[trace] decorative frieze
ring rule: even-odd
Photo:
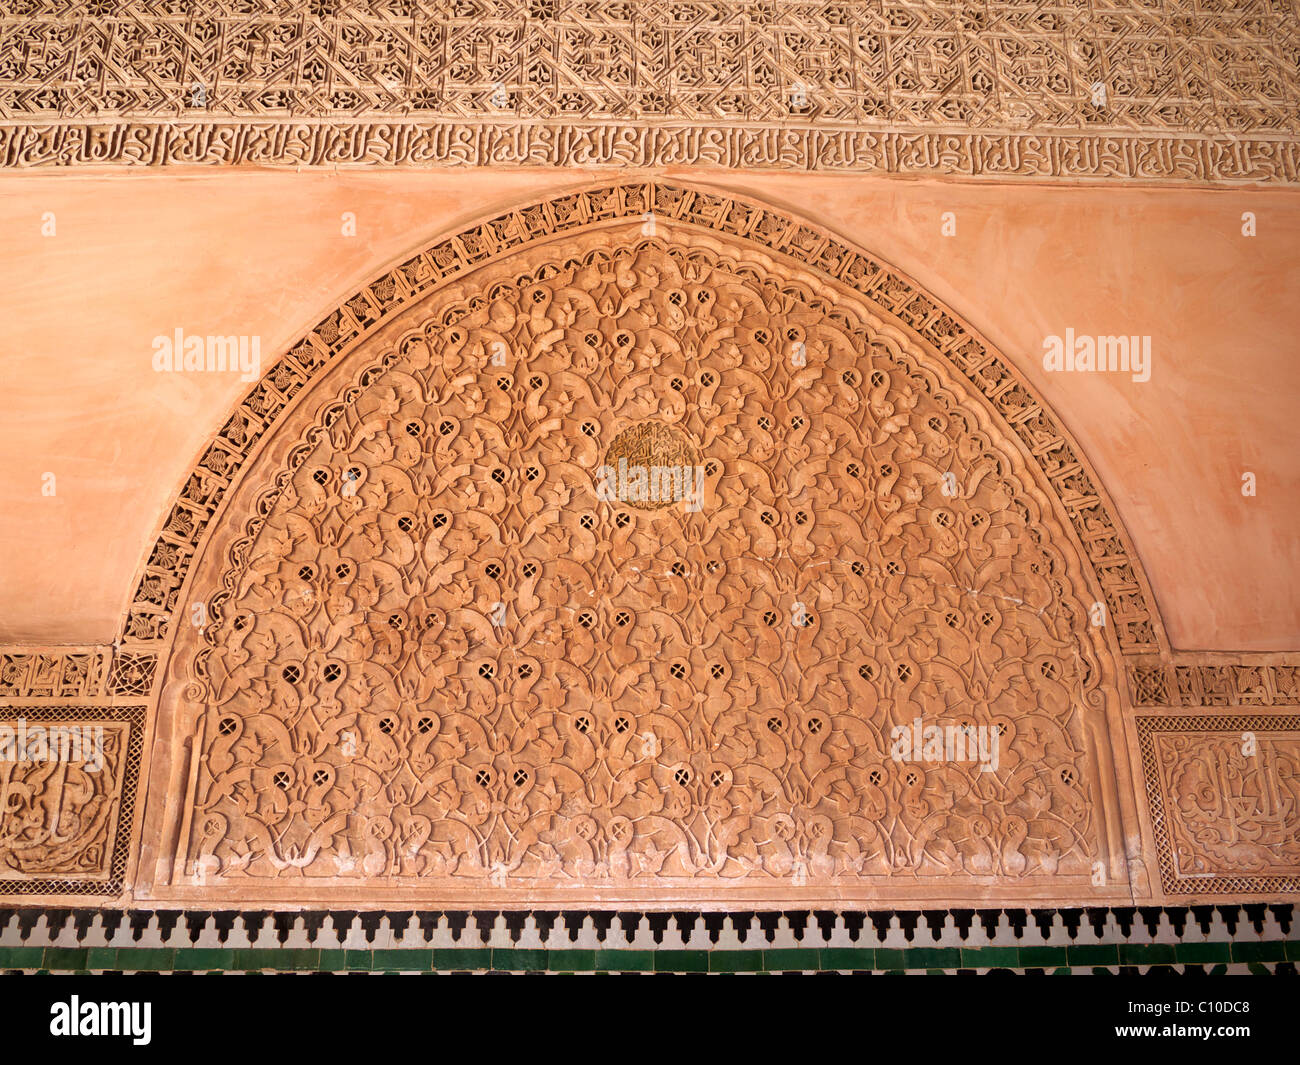
[[[471,0],[449,5],[410,0],[276,0],[253,9],[234,0],[187,7],[106,0],[87,11],[46,0],[25,0],[0,12],[0,165],[15,167],[214,165],[289,166],[699,166],[1101,181],[1296,183],[1300,41],[1293,9],[1259,0],[1223,8],[1121,0],[1101,8],[905,0],[776,4],[759,0],[576,2],[568,0]]]

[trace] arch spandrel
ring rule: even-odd
[[[980,397],[909,328],[860,294],[745,240],[662,219],[649,236],[641,223],[610,222],[512,253],[437,291],[341,358],[286,415],[233,492],[193,574],[188,597],[208,603],[210,625],[178,630],[160,702],[160,733],[174,757],[157,760],[150,806],[166,844],[149,889],[156,897],[513,899],[756,900],[1121,897],[1127,891],[1109,730],[1117,672],[1107,640],[1088,623],[1088,576],[1047,480]],[[601,497],[599,469],[632,437],[631,453],[699,456],[700,497],[661,506]],[[998,750],[996,770],[966,760],[891,757],[924,727],[972,728]]]

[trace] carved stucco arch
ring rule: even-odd
[[[225,898],[272,901],[365,897],[480,901],[487,896],[513,902],[580,895],[649,904],[687,895],[712,903],[983,897],[1091,901],[1128,897],[1126,854],[1138,848],[1123,826],[1134,824],[1119,720],[1119,663],[1122,655],[1150,653],[1166,647],[1151,598],[1123,532],[1077,449],[1019,376],[951,313],[892,271],[816,227],[741,199],[660,183],[618,185],[560,197],[505,214],[444,240],[389,272],[346,302],[265,376],[229,422],[190,478],[144,570],[123,634],[123,652],[141,657],[167,650],[167,668],[158,686],[150,792],[137,879],[144,895],[178,900]],[[830,362],[815,343],[806,343],[809,368],[833,369],[844,392],[817,409],[835,418],[856,393],[863,416],[877,428],[895,415],[901,420],[889,433],[911,434],[903,456],[929,445],[914,434],[905,402],[945,423],[954,450],[989,456],[993,468],[967,484],[969,455],[956,464],[962,487],[956,500],[978,503],[995,480],[1007,487],[994,507],[976,506],[1019,545],[1003,555],[1022,562],[1037,551],[1050,573],[1041,574],[1047,600],[1008,605],[1034,631],[1017,634],[1034,642],[1016,668],[1059,686],[1060,736],[1045,743],[1036,733],[1008,752],[1026,765],[1040,759],[1070,794],[1057,800],[1070,809],[1070,795],[1082,802],[1082,820],[1075,820],[1071,844],[1023,849],[1015,843],[1026,808],[1051,809],[1053,795],[1038,773],[1018,794],[977,801],[999,812],[1003,824],[983,824],[968,802],[954,814],[942,814],[942,796],[954,788],[935,782],[933,794],[916,792],[923,813],[910,821],[905,768],[896,764],[895,794],[882,800],[886,807],[848,809],[873,782],[861,740],[843,739],[826,759],[844,786],[825,788],[810,809],[775,812],[754,797],[771,788],[773,765],[791,765],[794,731],[808,753],[822,741],[768,704],[781,681],[764,673],[764,656],[725,663],[723,677],[696,682],[694,673],[709,661],[685,662],[694,683],[707,702],[739,676],[746,695],[761,711],[740,745],[784,744],[759,771],[745,773],[749,795],[742,801],[736,766],[745,759],[694,764],[709,754],[682,737],[670,764],[647,766],[655,757],[631,758],[630,787],[680,788],[675,827],[651,828],[642,849],[611,846],[609,818],[568,813],[552,822],[524,859],[495,843],[485,851],[501,859],[475,862],[456,850],[468,846],[428,828],[430,809],[419,812],[410,804],[383,826],[373,809],[339,833],[322,857],[334,861],[341,879],[328,882],[319,866],[304,880],[299,856],[280,854],[269,866],[257,855],[246,859],[245,840],[216,839],[223,834],[203,823],[217,815],[229,824],[229,810],[190,798],[210,788],[228,767],[231,746],[242,736],[249,711],[232,713],[214,709],[229,694],[213,682],[208,664],[216,647],[229,659],[244,653],[231,642],[240,599],[258,584],[248,574],[268,558],[266,523],[276,526],[303,498],[302,478],[330,445],[332,408],[336,428],[360,416],[370,436],[388,431],[372,425],[379,410],[405,418],[407,399],[376,408],[376,390],[391,389],[394,373],[409,372],[412,352],[432,338],[439,354],[424,368],[435,374],[448,353],[448,334],[511,291],[520,292],[520,278],[541,289],[564,281],[571,298],[577,272],[653,269],[671,281],[698,267],[759,295],[753,306],[777,299],[789,313],[834,323],[846,338]],[[892,654],[873,664],[891,673],[886,701],[897,707],[914,696],[918,686],[941,681],[929,696],[931,710],[945,699],[942,657]],[[493,766],[483,795],[472,795],[472,758],[450,774],[463,808],[518,801],[498,775],[525,772],[524,790],[538,788],[537,761]],[[938,479],[893,495],[893,483],[878,470],[867,472],[866,502],[883,494],[931,520],[943,506]],[[888,819],[904,836],[928,833],[945,854],[930,855],[923,840],[916,861],[906,845],[876,848],[861,838],[875,816]],[[394,720],[383,736],[421,744],[420,736],[442,736],[444,715]],[[663,411],[594,411],[603,449],[619,428],[644,420],[664,421]],[[882,680],[861,673],[838,682],[842,707],[850,719]],[[832,625],[839,607],[824,597],[811,607],[812,622],[792,639],[813,642]],[[733,854],[721,843],[710,851],[710,832],[683,826],[711,810],[731,826]],[[589,710],[587,734],[604,732],[603,751],[618,741],[614,702]],[[573,731],[580,709],[547,705],[565,746],[579,738]],[[680,874],[636,883],[627,871],[666,860]],[[202,633],[172,620],[185,617],[191,602],[205,602],[211,620]],[[808,565],[852,565],[856,560],[873,573],[888,560],[815,558],[815,549],[803,559]],[[994,581],[971,598],[974,607],[998,597],[1016,600],[1014,582],[1002,588]],[[1097,598],[1107,602],[1109,626],[1091,627],[1086,613]],[[263,792],[278,770],[250,762],[250,780]],[[457,349],[465,372],[488,376],[497,373],[480,353],[476,364]],[[1027,714],[1046,697],[1031,681],[1018,704]],[[821,722],[833,737],[861,730],[862,722]],[[640,358],[617,337],[603,338],[615,358]],[[874,398],[871,359],[892,366]],[[721,475],[709,477],[710,507],[735,501],[718,494]],[[688,429],[707,462],[705,422]],[[404,859],[391,841],[405,834],[417,853]],[[406,692],[407,710],[434,697],[434,692]],[[448,796],[420,799],[446,819]],[[785,612],[788,602],[761,604],[755,616]],[[369,469],[361,463],[356,495],[365,501]],[[547,781],[555,794],[545,801],[564,805],[566,785]],[[440,426],[415,418],[420,433],[436,440]],[[533,814],[507,826],[506,838],[537,820]],[[215,739],[229,725],[235,739],[219,751]],[[446,632],[457,628],[446,613],[430,627]],[[922,648],[936,639],[912,618]],[[291,664],[304,671],[330,667],[326,660]],[[530,690],[545,672],[546,660],[525,663],[536,670]],[[577,518],[565,508],[555,511],[550,525]],[[730,367],[748,373],[747,394],[755,394],[753,367]],[[441,652],[463,658],[470,650],[455,643]],[[495,743],[490,730],[476,736],[480,750]],[[633,528],[664,518],[634,514]],[[479,622],[478,646],[496,635]],[[979,775],[966,774],[968,793],[977,794]],[[726,475],[735,476],[736,456],[722,459]],[[567,489],[571,501],[591,486],[576,483]],[[781,416],[790,416],[785,393],[776,396]],[[671,329],[651,331],[671,348]],[[861,649],[839,663],[858,668]],[[339,662],[341,685],[355,663]],[[754,322],[724,322],[753,334]],[[304,773],[333,771],[322,764],[302,767]],[[499,693],[501,677],[479,678]],[[665,848],[673,830],[688,838]],[[856,385],[845,381],[843,372],[860,371]],[[357,558],[331,560],[330,565],[358,565]],[[831,661],[835,656],[820,647],[813,657]],[[981,869],[981,843],[993,864]],[[730,607],[727,596],[712,592],[722,609]],[[915,589],[892,588],[906,602]],[[459,439],[463,424],[458,418],[449,436]],[[809,707],[828,697],[814,689]],[[320,794],[299,797],[319,807]],[[449,854],[465,863],[448,870]],[[823,543],[843,542],[845,529]],[[271,686],[261,692],[279,706]],[[768,641],[767,658],[782,644]],[[699,392],[698,375],[685,390]],[[388,610],[392,604],[375,600],[375,609]],[[402,626],[412,622],[411,611],[403,611]],[[265,747],[265,735],[254,737],[257,748]]]

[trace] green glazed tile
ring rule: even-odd
[[[491,969],[503,971],[545,971],[547,967],[548,950],[544,949],[510,948],[492,948],[491,953]]]
[[[1275,962],[1285,960],[1285,943],[1281,941],[1248,942],[1234,941],[1231,945],[1231,960],[1235,962]]]
[[[942,969],[959,967],[961,963],[960,948],[926,947],[916,947],[904,951],[907,969],[936,968]]]
[[[778,971],[811,970],[820,969],[820,953],[818,949],[797,948],[793,949],[774,949],[764,950],[764,969],[769,972]]]
[[[872,948],[821,948],[819,952],[820,956],[820,968],[827,970],[873,970],[876,966],[876,950]]]
[[[124,970],[163,971],[173,969],[176,950],[173,948],[122,948],[117,951],[117,967]]]
[[[487,948],[434,948],[433,969],[443,971],[452,970],[456,971],[487,970],[491,969],[491,950]]]
[[[596,969],[596,951],[592,950],[570,949],[568,950],[553,950],[549,952],[546,964],[549,971],[559,973],[585,971],[590,971]]]
[[[1111,966],[1119,964],[1119,956],[1118,945],[1113,943],[1089,944],[1071,945],[1066,948],[1068,961],[1073,966]]]
[[[595,965],[598,970],[608,972],[630,971],[649,972],[654,971],[654,956],[653,951],[604,949],[595,951]]]
[[[1057,967],[1068,963],[1067,947],[1057,946],[1043,945],[1045,946],[1025,946],[1017,947],[1020,967]]]
[[[43,965],[45,949],[40,947],[5,947],[0,949],[0,968],[25,969],[38,969]]]
[[[1174,964],[1176,958],[1173,944],[1120,944],[1120,963],[1126,965]]]
[[[279,957],[278,968],[283,971],[315,971],[319,970],[321,950],[308,948],[288,948],[273,952]]]
[[[350,971],[368,971],[372,969],[373,965],[372,951],[350,949],[345,951],[345,968]]]
[[[896,971],[904,971],[907,967],[906,956],[908,952],[904,950],[889,948],[876,948],[875,953],[877,970]]]
[[[319,951],[304,949],[244,948],[233,950],[234,957],[232,963],[237,969],[261,971],[286,972],[301,968],[315,969],[319,962]]]
[[[174,967],[178,970],[205,971],[227,970],[233,967],[235,953],[234,949],[192,948],[192,949],[177,949]]]
[[[418,948],[416,949],[377,949],[372,952],[372,970],[379,971],[422,972],[432,969],[433,949]]]
[[[1175,953],[1177,961],[1184,964],[1206,964],[1229,961],[1230,955],[1230,943],[1179,943],[1175,945]]]
[[[765,965],[761,950],[713,950],[708,952],[708,967],[710,972],[744,972],[761,971]]]
[[[43,963],[45,968],[55,971],[76,971],[88,969],[88,948],[45,948]]]
[[[655,952],[655,972],[707,972],[709,967],[707,952],[691,950],[660,950]]]
[[[111,947],[91,947],[88,951],[87,967],[93,971],[116,970],[120,968],[118,961],[118,949]]]
[[[1016,968],[1019,964],[1019,955],[1016,947],[999,946],[995,947],[960,948],[962,967],[991,968]]]

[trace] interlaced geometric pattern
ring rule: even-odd
[[[123,697],[147,696],[151,691],[156,669],[156,654],[151,651],[123,652],[111,646],[67,647],[38,647],[19,645],[0,647],[0,704],[9,701],[75,700],[79,702],[111,702]]]
[[[795,3],[784,0],[455,0],[272,0],[268,3],[20,0],[0,12],[0,159],[8,166],[114,163],[395,164],[704,165],[1170,180],[1296,181],[1300,171],[1300,23],[1290,0],[1211,5],[1183,0],[1087,0],[1083,3],[925,0]]]
[[[1170,663],[1134,663],[1129,671],[1134,703],[1138,706],[1279,706],[1300,704],[1300,666],[1294,654],[1242,655],[1243,661],[1232,661],[1222,655],[1215,655],[1213,662],[1195,661],[1179,655]]]
[[[51,699],[97,697],[104,692],[111,661],[111,649],[86,649],[73,650],[16,648],[0,648],[0,698]]]

